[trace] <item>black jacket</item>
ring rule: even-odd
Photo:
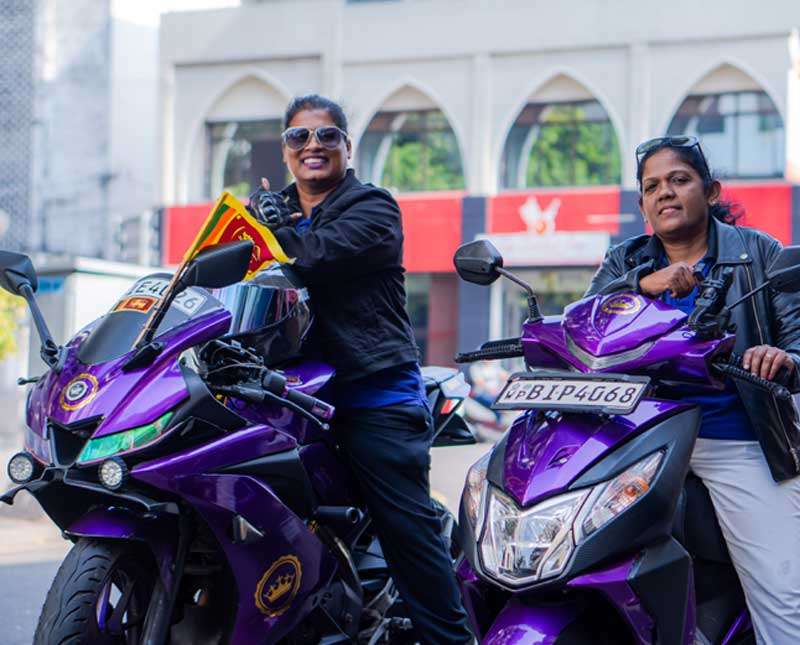
[[[339,381],[354,380],[394,365],[418,361],[418,355],[409,318],[405,308],[406,298],[402,260],[403,236],[399,206],[388,192],[369,184],[361,184],[351,168],[339,186],[312,210],[310,230],[299,234],[291,225],[276,230],[275,235],[288,256],[296,258],[294,267],[309,289],[315,319],[304,353],[331,364],[336,370]],[[293,211],[300,211],[295,185],[283,190]]]
[[[732,321],[736,326],[735,352],[741,354],[750,347],[762,344],[776,346],[788,352],[796,365],[790,386],[796,392],[800,383],[800,293],[780,293],[770,289],[765,289],[732,310]],[[737,380],[736,385],[775,480],[781,481],[800,475],[800,425],[794,405],[790,402],[782,401],[754,386]],[[767,269],[782,248],[778,241],[758,230],[728,225],[712,218],[709,225],[709,256],[716,259],[710,275],[717,278],[725,265],[735,267],[734,280],[726,301],[730,303],[765,281]],[[587,295],[625,290],[640,292],[639,280],[653,271],[664,250],[656,236],[642,235],[628,240],[610,249],[593,279]]]

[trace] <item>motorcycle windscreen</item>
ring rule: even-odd
[[[131,350],[134,342],[157,304],[165,292],[171,278],[170,274],[158,273],[141,278],[123,295],[92,330],[79,349],[78,359],[85,364],[98,364],[118,358]],[[209,311],[220,308],[222,304],[207,291],[201,288],[191,287],[180,293],[172,302],[169,309],[157,329],[155,337]]]

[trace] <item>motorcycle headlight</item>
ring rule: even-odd
[[[575,542],[580,543],[629,507],[647,493],[663,459],[665,451],[660,450],[644,458],[610,481],[595,487],[584,511],[575,523]]]
[[[471,525],[476,539],[479,538],[482,525],[483,515],[482,510],[487,486],[486,483],[487,472],[492,451],[488,452],[469,468],[466,478],[465,484],[462,496],[462,500],[467,518]]]
[[[85,445],[78,458],[78,463],[83,464],[94,462],[115,455],[143,448],[159,439],[164,433],[174,412],[168,412],[152,423],[125,431],[123,431],[89,440]]]
[[[512,585],[520,585],[555,576],[562,572],[574,548],[571,529],[575,518],[589,494],[591,489],[568,493],[546,500],[530,509],[520,509],[514,501],[496,489],[490,486],[485,531],[481,541],[482,564],[487,573]]]

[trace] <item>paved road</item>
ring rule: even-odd
[[[0,595],[0,624],[2,628],[0,640],[4,645],[31,645],[39,614],[51,582],[61,561],[56,560],[33,563],[0,565],[0,587],[3,591]]]

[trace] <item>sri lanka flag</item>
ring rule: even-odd
[[[224,192],[217,201],[193,243],[184,256],[184,263],[189,261],[199,251],[210,246],[240,240],[249,240],[253,242],[253,253],[245,280],[249,280],[258,272],[274,262],[289,263],[295,261],[287,256],[271,231],[252,216],[238,199],[228,192]]]

